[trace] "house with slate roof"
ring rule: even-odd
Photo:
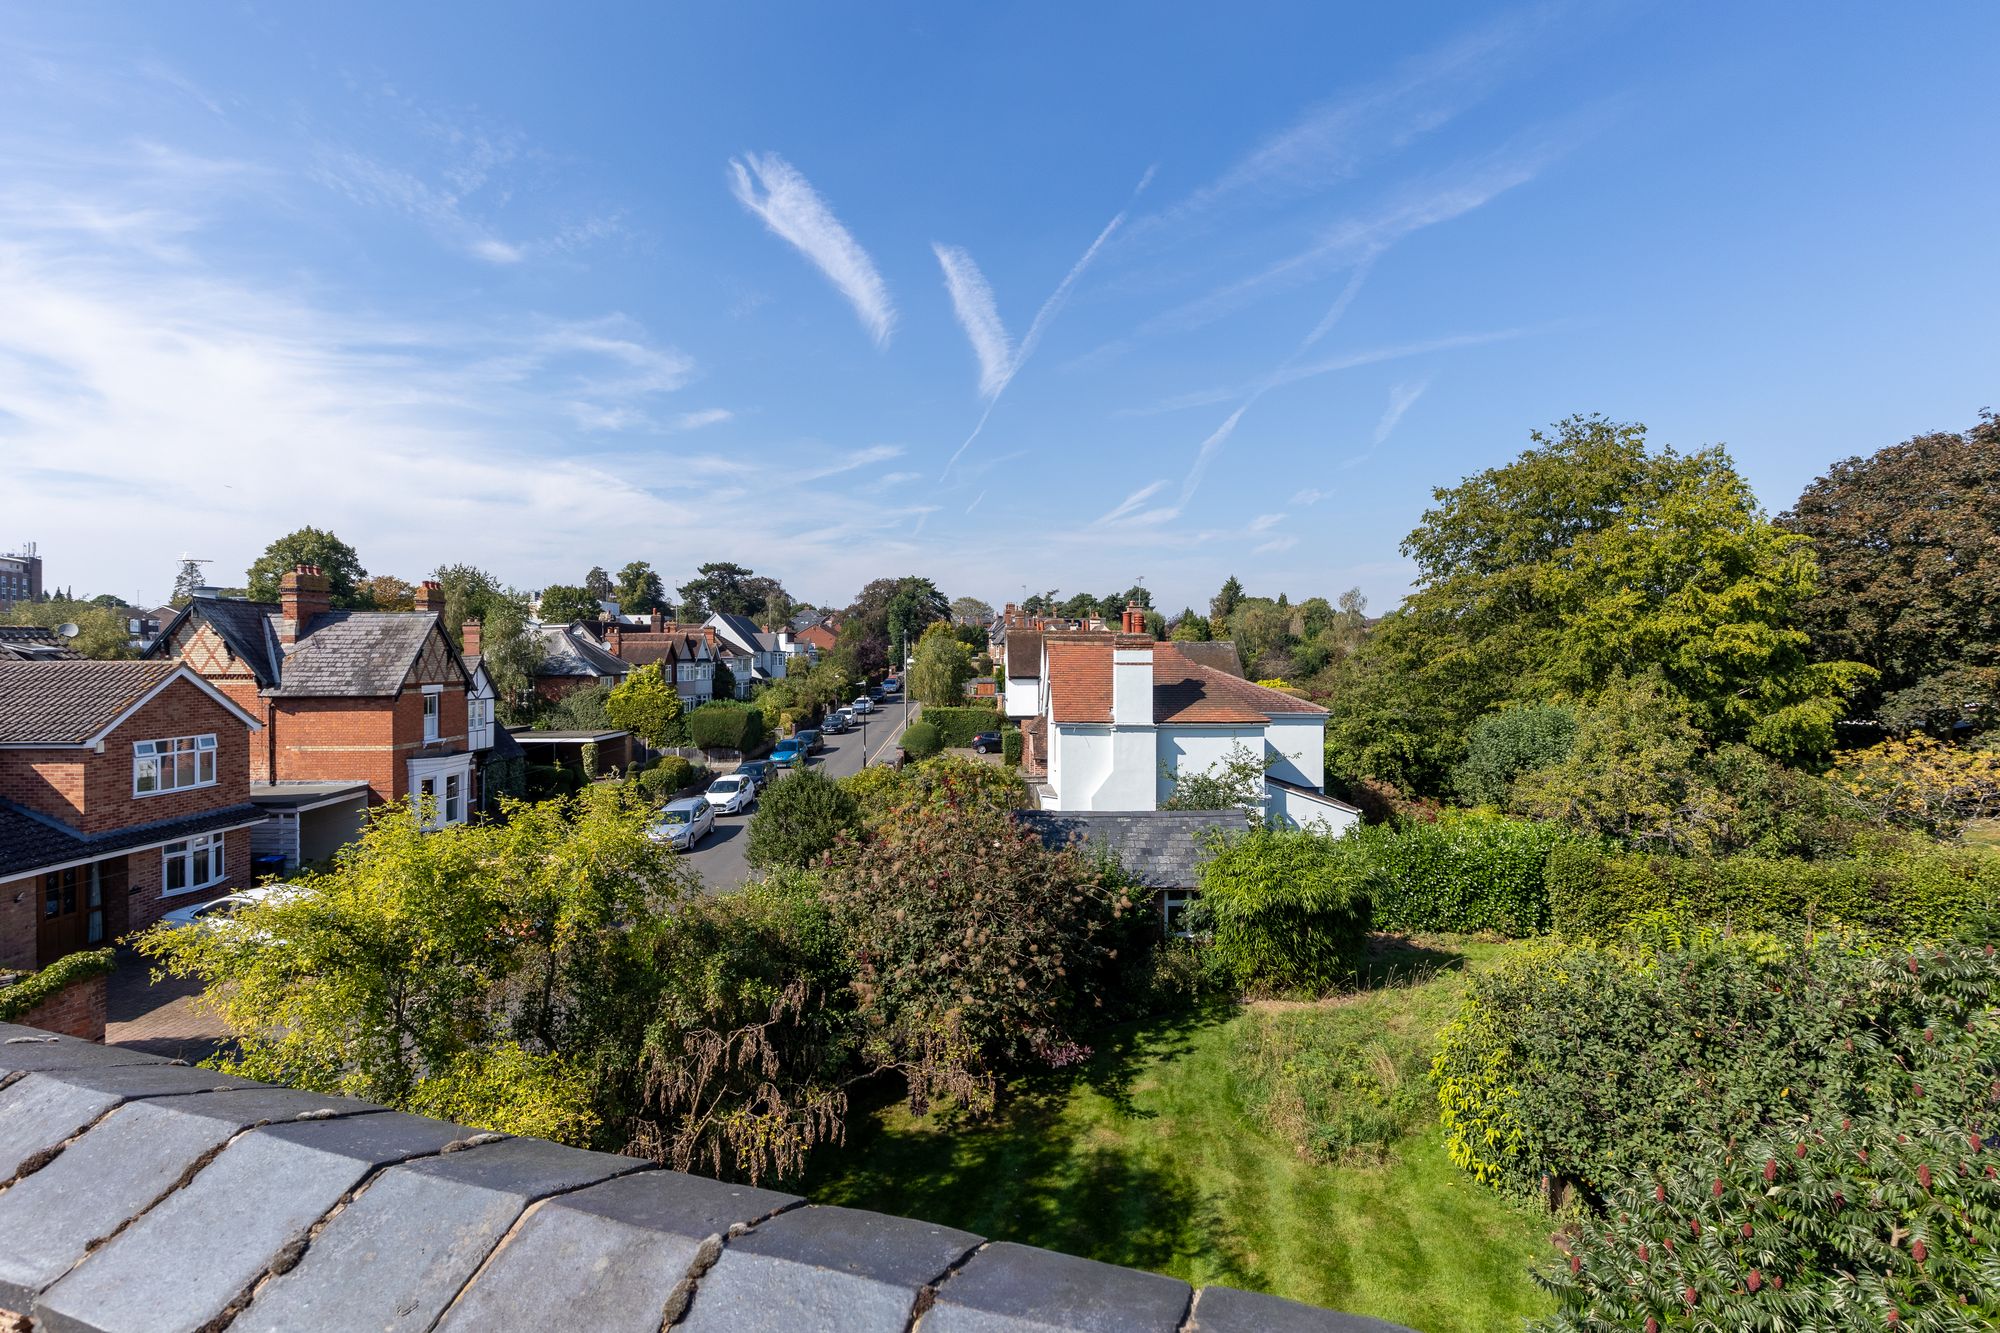
[[[1253,822],[1250,812],[1242,810],[1104,812],[1017,811],[1014,816],[1052,851],[1073,846],[1114,857],[1124,871],[1150,892],[1164,933],[1184,937],[1191,933],[1184,923],[1188,906],[1199,896],[1199,871],[1213,839],[1247,832]]]
[[[80,657],[68,640],[57,629],[36,626],[0,625],[0,661],[66,660]]]
[[[747,699],[757,686],[785,678],[789,660],[793,653],[793,641],[788,627],[775,632],[761,631],[749,617],[713,612],[704,623],[704,628],[714,631],[716,647],[734,679],[736,699]]]
[[[0,662],[0,967],[35,968],[152,923],[169,909],[252,883],[250,830],[265,818],[250,800],[250,758],[258,717],[188,667],[169,661],[57,660]]]
[[[540,640],[543,656],[535,675],[535,690],[547,702],[556,702],[576,690],[618,684],[636,663],[624,661],[599,643],[592,630],[581,621],[567,625],[543,625],[530,630]]]
[[[657,609],[643,625],[632,628],[614,620],[590,628],[602,637],[602,649],[625,668],[658,663],[667,679],[671,681],[685,708],[690,710],[714,699],[714,667],[723,659],[714,627],[668,621]]]
[[[148,657],[183,663],[253,716],[263,727],[249,758],[253,797],[272,813],[278,837],[269,851],[291,865],[321,859],[353,836],[366,806],[405,799],[428,801],[432,825],[463,822],[479,802],[468,712],[469,670],[442,624],[443,589],[428,580],[419,590],[417,610],[404,612],[334,610],[327,577],[315,566],[299,566],[282,577],[277,604],[197,594],[163,628]]]

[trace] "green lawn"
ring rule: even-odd
[[[914,1119],[899,1105],[854,1113],[846,1147],[818,1157],[805,1189],[814,1199],[916,1216],[980,1233],[1212,1283],[1265,1291],[1340,1310],[1379,1316],[1431,1333],[1506,1328],[1547,1307],[1526,1271],[1548,1253],[1549,1221],[1483,1191],[1447,1162],[1433,1121],[1397,1140],[1381,1165],[1334,1166],[1311,1163],[1246,1110],[1240,1053],[1259,1025],[1281,1020],[1289,1031],[1324,1020],[1323,1039],[1424,1042],[1462,984],[1462,966],[1476,966],[1508,947],[1449,940],[1413,956],[1445,971],[1425,981],[1363,993],[1327,1006],[1217,1007],[1202,1014],[1140,1025],[1111,1033],[1079,1076],[1020,1087],[997,1119],[975,1126]]]

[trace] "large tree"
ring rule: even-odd
[[[409,611],[415,609],[415,588],[408,582],[394,575],[378,574],[365,581],[362,586],[362,591],[374,609],[384,611]]]
[[[1947,733],[1965,719],[1990,725],[2000,705],[2000,419],[1988,412],[1968,432],[1924,434],[1865,458],[1845,458],[1810,485],[1780,525],[1809,539],[1820,570],[1819,587],[1805,605],[1803,622],[1820,657],[1864,661],[1881,675],[1857,703],[1857,712],[1878,717],[1897,732],[1921,725]]]
[[[55,629],[66,624],[76,624],[79,634],[68,642],[71,649],[86,658],[101,659],[128,658],[136,655],[130,646],[131,634],[126,615],[121,609],[105,607],[94,602],[59,598],[36,602],[20,601],[1,619],[0,623]]]
[[[601,600],[615,600],[616,589],[608,573],[601,566],[592,566],[586,575],[582,585],[592,597]]]
[[[667,679],[660,663],[654,662],[635,668],[610,693],[605,702],[605,711],[615,725],[632,733],[656,748],[683,743],[687,735],[682,702],[671,681]]]
[[[949,618],[949,604],[931,580],[916,576],[872,580],[860,592],[847,612],[840,636],[840,649],[851,653],[853,673],[866,677],[901,665],[905,646],[912,644],[931,622]]]
[[[579,620],[593,622],[597,620],[601,609],[596,599],[583,587],[572,585],[552,585],[542,590],[538,603],[540,620],[546,624],[568,624]]]
[[[947,622],[938,621],[924,631],[914,652],[908,685],[912,697],[926,706],[943,707],[962,705],[964,701],[964,686],[973,676],[970,650],[956,636]]]
[[[980,599],[969,596],[962,596],[951,600],[950,609],[953,619],[961,623],[983,627],[991,623],[994,615],[992,606]]]
[[[697,576],[679,589],[684,611],[690,618],[715,614],[770,618],[775,614],[777,622],[789,619],[792,602],[776,579],[756,574],[746,567],[730,562],[709,562],[698,567]]]
[[[621,612],[628,615],[645,615],[657,610],[670,615],[673,609],[666,598],[662,580],[648,562],[634,561],[622,567],[617,576],[616,598]]]
[[[247,570],[246,587],[250,600],[268,602],[278,600],[280,579],[297,565],[316,565],[329,580],[333,607],[345,609],[365,609],[370,605],[362,585],[368,576],[355,549],[329,531],[305,527],[274,540]]]

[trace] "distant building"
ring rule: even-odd
[[[43,563],[37,552],[36,543],[25,543],[20,552],[0,555],[0,613],[10,611],[16,603],[29,603],[41,600],[43,593]]]

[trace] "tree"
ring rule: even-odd
[[[1211,602],[1209,619],[1212,629],[1228,625],[1238,604],[1244,596],[1243,586],[1233,574],[1227,579]]]
[[[239,912],[223,930],[148,931],[138,945],[165,972],[199,980],[237,1041],[227,1068],[251,1077],[458,1119],[482,1128],[609,1146],[622,1141],[624,1110],[593,1071],[634,1067],[640,1028],[625,1015],[651,1008],[649,955],[674,906],[693,896],[694,880],[646,832],[652,814],[627,787],[605,786],[572,800],[507,805],[504,821],[424,832],[406,803],[377,807],[360,839],[339,851],[332,868]]]
[[[133,657],[130,628],[125,613],[91,602],[54,599],[38,602],[18,601],[0,623],[37,626],[52,629],[71,623],[78,625],[79,633],[68,645],[81,656],[94,659],[119,659]]]
[[[1514,779],[1524,772],[1558,763],[1567,758],[1577,730],[1575,710],[1563,704],[1527,704],[1486,715],[1474,724],[1469,735],[1466,758],[1453,769],[1453,785],[1460,798],[1470,805],[1506,806]]]
[[[246,587],[252,601],[275,602],[279,597],[281,577],[299,565],[316,565],[329,580],[332,605],[340,609],[367,609],[362,583],[368,578],[355,549],[330,532],[306,526],[273,541],[247,570]]]
[[[175,578],[169,604],[177,609],[191,600],[196,590],[206,586],[208,581],[203,568],[205,561],[193,558],[183,558]]]
[[[671,614],[671,605],[667,602],[663,582],[647,561],[634,561],[622,567],[617,576],[616,598],[621,613],[629,615],[646,615],[656,610]]]
[[[1803,623],[1821,659],[1860,661],[1876,669],[1880,678],[1857,699],[1856,710],[1900,731],[1923,726],[1945,736],[1966,720],[1989,726],[2000,709],[2000,420],[1989,410],[1968,432],[1920,435],[1865,458],[1847,458],[1811,484],[1779,525],[1809,540],[1820,571],[1817,586],[1803,608]]]
[[[962,596],[952,600],[950,604],[951,617],[958,623],[984,628],[992,622],[995,614],[992,606],[980,599],[969,596]]]
[[[746,858],[751,866],[766,870],[784,867],[802,868],[811,864],[859,827],[859,811],[853,798],[833,780],[814,769],[800,769],[774,783],[759,796],[757,809],[750,820]]]
[[[539,722],[550,730],[585,732],[600,732],[617,728],[607,708],[612,686],[601,681],[594,684],[570,690],[543,712]]]
[[[730,562],[711,562],[699,566],[696,578],[683,585],[678,592],[689,618],[711,614],[726,614],[750,617],[765,616],[773,627],[789,619],[791,602],[776,579],[755,575],[749,568]]]
[[[373,609],[393,612],[414,610],[416,605],[415,588],[408,582],[393,575],[381,574],[367,579],[361,586],[361,592]]]
[[[713,697],[720,699],[736,699],[738,688],[734,672],[723,662],[719,660],[713,665],[712,688]]]
[[[1185,608],[1172,623],[1170,639],[1179,642],[1205,642],[1211,639],[1210,626],[1205,618],[1197,614],[1190,608]]]
[[[605,701],[605,711],[615,725],[634,734],[656,749],[681,743],[686,737],[682,702],[672,683],[666,679],[661,664],[654,662],[635,668],[611,691]]]
[[[615,588],[608,573],[601,566],[592,566],[585,578],[582,585],[592,598],[601,602],[615,599]]]
[[[925,705],[942,707],[961,705],[964,701],[964,687],[973,675],[970,651],[955,636],[948,622],[937,621],[924,631],[912,659],[908,687],[912,698]]]
[[[898,586],[886,609],[886,616],[890,642],[896,653],[892,667],[899,667],[902,659],[909,654],[911,643],[932,623],[949,619],[949,606],[935,585],[927,578],[907,577],[898,581]]]
[[[1258,755],[1239,742],[1220,760],[1203,770],[1178,770],[1165,773],[1172,783],[1171,793],[1161,808],[1173,810],[1219,810],[1242,809],[1261,813],[1264,802],[1265,777],[1276,758]]]
[[[857,676],[871,676],[902,665],[905,650],[931,622],[949,617],[949,606],[930,579],[913,576],[873,580],[862,589],[846,613],[836,652],[848,654],[850,671]]]
[[[552,585],[543,589],[538,600],[538,617],[545,624],[559,625],[580,621],[595,623],[602,611],[596,600],[583,587],[572,585]]]
[[[480,620],[486,624],[486,640],[492,642],[491,622],[495,619],[495,605],[503,602],[526,603],[523,595],[506,589],[494,575],[470,564],[441,565],[429,577],[441,585],[445,606],[443,622],[449,633],[460,637],[465,620]]]
[[[943,749],[943,740],[936,726],[924,718],[920,718],[905,728],[901,738],[901,747],[910,758],[918,760],[928,759],[938,754]]]
[[[1164,615],[1156,610],[1148,609],[1144,615],[1145,632],[1156,640],[1165,640],[1168,636],[1168,628]]]
[[[546,645],[539,635],[529,632],[526,601],[511,596],[496,596],[484,603],[481,639],[482,663],[496,690],[496,711],[502,724],[510,726],[529,720],[536,706],[534,683],[546,654]],[[447,591],[447,615],[452,602]]]

